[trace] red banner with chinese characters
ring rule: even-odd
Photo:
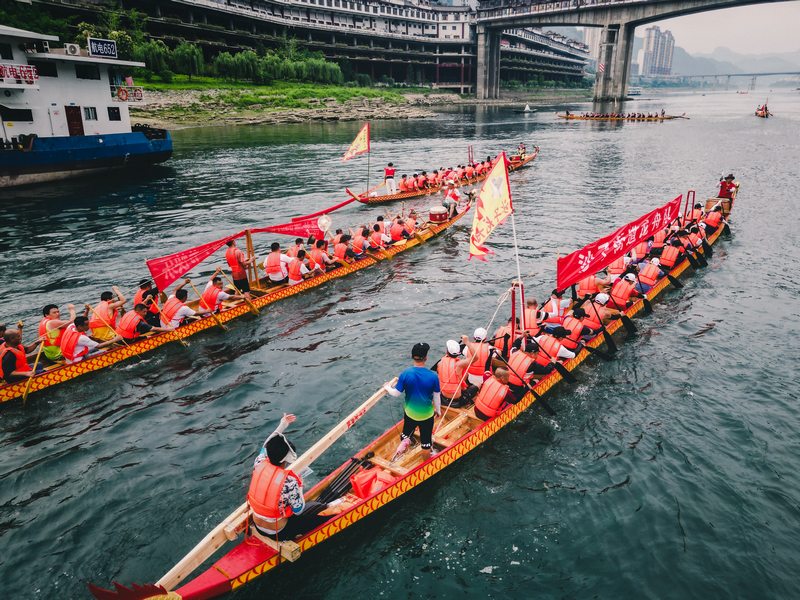
[[[158,289],[163,290],[192,269],[198,264],[210,256],[230,240],[243,236],[246,232],[240,232],[206,244],[159,258],[147,260],[146,264]]]
[[[314,217],[282,224],[260,228],[251,229],[251,233],[262,233],[267,232],[306,238],[312,235],[317,239],[324,239],[324,233],[319,224],[319,219]]]
[[[473,257],[486,261],[485,255],[493,253],[485,244],[491,234],[513,211],[512,199],[508,177],[508,160],[504,151],[487,177],[478,196],[471,234],[469,240],[469,260]]]
[[[585,278],[598,272],[627,253],[630,249],[668,225],[679,216],[682,194],[675,199],[620,228],[613,233],[557,260],[557,289],[563,290]]]

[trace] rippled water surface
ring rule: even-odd
[[[555,418],[532,409],[476,450],[413,492],[284,569],[244,587],[236,598],[292,597],[363,598],[445,597],[797,598],[800,594],[800,494],[797,387],[800,254],[796,210],[800,93],[769,93],[775,119],[752,117],[757,97],[729,94],[679,95],[635,102],[632,109],[686,113],[692,118],[659,124],[558,122],[549,107],[527,116],[504,109],[457,109],[429,121],[373,122],[372,182],[382,164],[393,160],[404,172],[465,161],[468,144],[481,156],[514,147],[522,140],[542,147],[533,166],[511,176],[523,273],[529,292],[542,298],[554,285],[555,259],[690,188],[709,196],[721,172],[733,171],[742,183],[731,240],[719,243],[709,267],[685,279],[685,288],[665,294],[613,362],[586,361],[575,385],[561,385],[549,396]],[[284,411],[299,415],[291,437],[304,449],[405,365],[412,343],[424,339],[439,349],[445,340],[487,324],[500,293],[515,273],[511,227],[500,228],[489,243],[498,252],[489,263],[467,262],[466,223],[421,248],[233,323],[228,333],[210,330],[190,340],[189,349],[174,345],[0,408],[0,596],[8,598],[85,598],[85,582],[153,582],[243,500],[254,453]],[[175,157],[152,174],[107,175],[98,180],[1,194],[0,238],[3,260],[1,320],[34,323],[43,304],[93,301],[113,283],[129,291],[146,271],[142,261],[245,228],[284,221],[344,199],[343,186],[364,188],[368,160],[339,162],[359,123],[184,130],[175,134]],[[400,401],[384,400],[316,464],[318,474],[340,462],[402,416]],[[384,211],[351,206],[334,215],[335,226],[359,223]],[[199,279],[214,269],[211,263],[192,274]],[[262,255],[272,238],[256,240]]]

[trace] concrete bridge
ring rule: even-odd
[[[625,98],[635,31],[636,27],[669,18],[709,11],[748,5],[789,1],[783,0],[569,0],[550,2],[535,0],[482,0],[479,7],[477,25],[477,98],[482,99],[499,99],[500,38],[503,30],[525,27],[566,26],[603,27],[594,94],[595,101],[618,101]]]
[[[725,90],[729,89],[731,79],[735,77],[742,77],[750,79],[749,90],[755,90],[756,82],[758,77],[777,76],[791,75],[792,76],[800,76],[800,71],[776,71],[772,72],[746,73],[701,74],[695,75],[682,75],[678,74],[653,77],[649,79],[664,80],[670,80],[682,82],[687,82],[692,79],[698,79],[702,80],[709,79],[714,79],[714,86],[718,85],[721,79],[725,79]]]

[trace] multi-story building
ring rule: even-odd
[[[640,74],[645,77],[648,77],[671,74],[672,61],[674,50],[674,37],[668,29],[662,32],[658,26],[653,26],[646,29],[643,47],[639,52],[638,61],[640,68]]]
[[[147,32],[173,46],[180,40],[196,41],[211,55],[223,50],[232,51],[273,47],[292,37],[301,45],[324,54],[327,59],[337,61],[345,72],[366,73],[375,81],[387,78],[417,84],[429,84],[468,93],[474,90],[476,63],[475,7],[466,0],[126,0],[125,7],[146,13]],[[501,52],[501,77],[505,80],[527,81],[538,78],[567,81],[580,81],[588,57],[585,44],[533,29],[505,32]],[[104,8],[100,3],[75,4],[74,0],[32,0],[35,4],[65,15],[96,13]]]

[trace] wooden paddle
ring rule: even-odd
[[[561,375],[563,379],[569,383],[575,383],[577,380],[575,376],[561,364],[558,362],[557,357],[553,361],[554,357],[549,354],[542,346],[543,345],[537,343],[540,351],[544,353],[547,358],[551,359],[552,363],[554,367]]]
[[[32,375],[28,379],[22,397],[24,403],[26,402],[32,383],[33,379],[36,375],[36,371],[45,342],[44,338],[40,343],[36,356],[32,371]]]
[[[228,328],[223,324],[218,315],[213,312],[214,307],[210,307],[211,309],[209,314],[212,316],[220,328],[227,331]],[[193,290],[198,296],[199,300],[198,308],[202,308],[202,295],[190,279],[189,284]]]
[[[109,322],[105,319],[98,313],[96,311],[91,305],[87,304],[84,306],[88,307],[91,312],[100,320],[104,323],[104,325],[113,331],[115,331],[114,327],[111,326]],[[126,347],[130,345],[120,336],[120,340]]]
[[[658,266],[661,271],[667,278],[673,286],[679,289],[683,288],[684,286],[678,279],[670,274],[667,269],[659,264]]]
[[[250,308],[252,313],[257,315],[261,313],[259,310],[249,299],[244,296],[234,283],[227,275],[224,271],[221,270],[219,271],[222,275],[229,283],[236,292],[238,294],[242,296],[245,302]]]
[[[177,337],[177,332],[174,330],[172,331],[174,340],[179,342],[183,346],[188,349],[189,345],[184,339]],[[158,304],[154,304],[161,319],[162,324],[165,320],[160,308]]]
[[[212,530],[185,556],[169,571],[157,581],[156,585],[162,586],[168,591],[173,589],[228,541],[236,538],[241,530],[246,526],[249,515],[249,508],[246,501]],[[345,433],[387,393],[382,385],[379,390],[353,411],[288,467],[295,472],[301,471],[311,464],[340,437]],[[395,385],[398,378],[394,378],[389,384]]]

